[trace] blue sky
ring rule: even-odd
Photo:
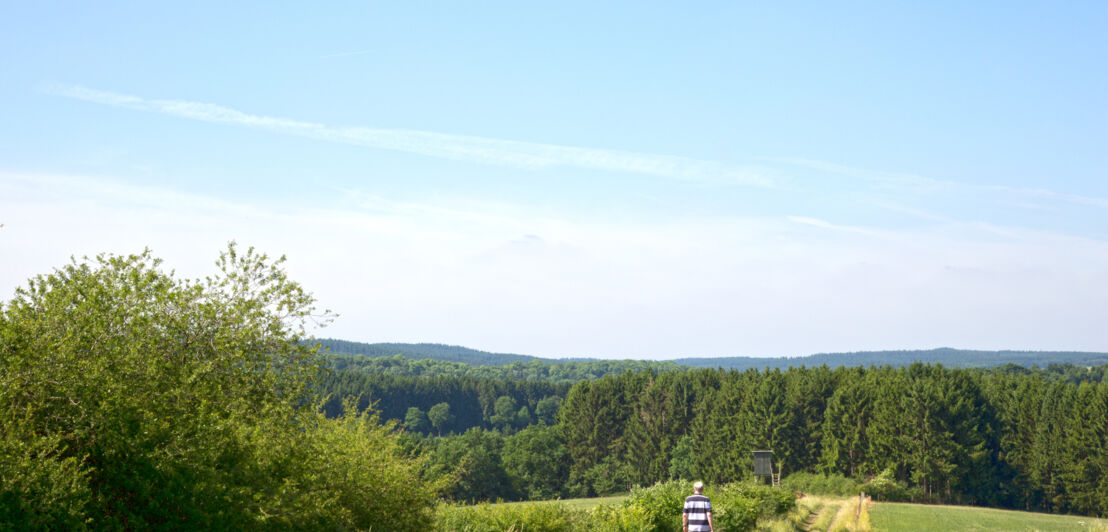
[[[6,4],[0,30],[0,288],[4,293],[76,255],[152,249],[185,276],[202,276],[229,239],[288,256],[290,272],[342,317],[316,334],[363,341],[426,341],[537,355],[654,358],[700,355],[798,355],[827,351],[937,347],[1108,350],[1101,323],[1108,308],[1108,5],[1101,2],[841,3],[831,6],[797,3],[355,3],[326,5],[193,3],[185,5],[41,2]]]

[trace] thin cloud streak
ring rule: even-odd
[[[363,50],[354,51],[346,52],[341,52],[329,54],[321,55],[320,58],[337,58],[364,55],[371,53],[377,50],[371,49],[367,49]]]
[[[953,181],[935,179],[916,175],[877,171],[857,168],[829,162],[796,158],[778,158],[773,161],[837,174],[895,187],[909,187],[924,191],[960,191],[971,190],[1015,195],[1032,199],[1048,200],[1089,206],[1099,208],[1108,208],[1108,198],[1095,197],[1064,193],[1046,189],[1021,188],[995,185],[976,185]]]
[[[175,100],[144,99],[139,97],[76,86],[54,85],[43,90],[50,94],[106,105],[163,114],[207,122],[236,125],[333,142],[416,154],[447,159],[530,169],[569,167],[647,175],[699,182],[772,188],[774,182],[754,169],[724,165],[716,162],[681,157],[537,143],[413,130],[329,126],[323,124],[250,114],[215,104]]]

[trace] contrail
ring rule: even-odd
[[[413,130],[331,126],[323,124],[250,114],[230,108],[208,103],[176,100],[146,99],[134,96],[76,86],[55,86],[44,89],[46,93],[112,106],[164,114],[201,121],[242,126],[332,142],[411,153],[447,159],[532,169],[570,167],[656,176],[697,182],[764,187],[773,187],[773,181],[754,168],[725,165],[717,162],[681,157],[537,143]]]

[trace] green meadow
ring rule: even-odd
[[[1041,532],[1108,531],[1108,520],[1079,516],[1046,514],[975,507],[945,506],[898,503],[876,503],[871,506],[869,512],[873,531],[890,532],[977,532],[992,531],[1015,532]]]

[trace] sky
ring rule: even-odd
[[[536,356],[659,359],[693,356],[797,356],[823,352],[935,348],[1108,351],[1108,2],[570,2],[42,2],[3,2],[0,29],[0,302],[28,280],[84,255],[151,251],[181,278],[203,277],[230,240],[287,258],[288,272],[340,317],[316,336],[368,342],[434,342]]]

